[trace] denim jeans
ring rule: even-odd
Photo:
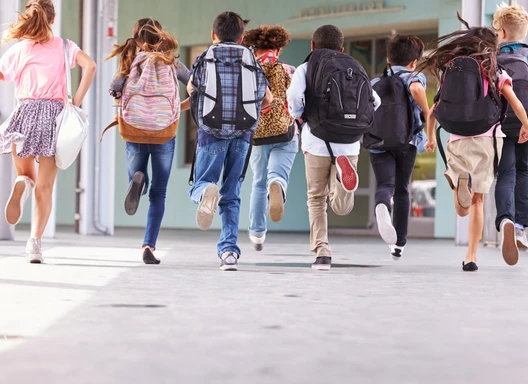
[[[165,210],[165,203],[167,187],[171,171],[175,147],[175,140],[174,138],[164,144],[141,144],[126,142],[126,154],[129,182],[135,173],[139,171],[145,175],[145,187],[143,194],[149,193],[149,208],[143,246],[148,246],[155,248]],[[149,157],[151,158],[152,166],[152,177],[149,181],[148,167]]]
[[[268,187],[271,182],[276,181],[280,183],[285,194],[286,194],[290,174],[298,148],[298,138],[297,134],[291,141],[287,142],[257,146],[253,147],[250,162],[253,175],[253,181],[250,202],[250,222],[249,231],[250,235],[257,237],[261,237],[266,233],[267,229]]]
[[[417,150],[416,147],[410,145],[398,151],[387,151],[383,153],[370,153],[372,167],[375,175],[377,184],[375,198],[375,205],[385,204],[391,213],[391,198],[394,202],[393,213],[393,224],[397,234],[397,241],[396,245],[402,247],[406,245],[407,239],[406,240],[410,211],[410,200],[409,187],[416,159]]]
[[[248,153],[249,143],[241,139],[232,139],[228,140],[219,140],[202,145],[198,143],[194,173],[194,183],[189,192],[191,199],[195,204],[199,203],[204,190],[211,183],[218,184],[222,174],[222,182],[220,188],[219,212],[222,222],[220,238],[217,245],[217,253],[220,258],[222,253],[231,251],[240,255],[241,251],[237,244],[240,212],[240,191],[242,182],[240,179]]]
[[[509,219],[518,224],[528,228],[528,144],[518,144],[516,138],[507,137],[503,139],[502,155],[500,160],[499,169],[495,192],[495,198],[497,211],[496,224],[498,230],[503,219]]]

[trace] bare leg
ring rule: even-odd
[[[36,206],[33,221],[31,238],[41,238],[42,235],[48,222],[52,207],[52,198],[53,188],[58,169],[55,164],[55,159],[52,157],[41,157],[39,160],[39,168],[37,181],[35,191]]]
[[[469,232],[468,235],[468,248],[465,260],[465,263],[474,262],[476,263],[477,259],[477,252],[480,241],[482,237],[483,228],[484,224],[483,205],[484,199],[483,194],[479,193],[474,193],[470,210]]]

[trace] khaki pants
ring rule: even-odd
[[[347,215],[351,212],[354,206],[354,194],[345,191],[341,184],[336,180],[336,166],[332,164],[330,157],[315,156],[305,152],[305,164],[307,185],[308,205],[310,225],[310,241],[311,251],[316,253],[316,256],[332,256],[331,248],[328,242],[327,196],[329,197],[331,209],[338,215],[342,216]],[[355,169],[357,169],[358,156],[350,156],[348,157]]]

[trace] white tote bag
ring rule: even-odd
[[[87,114],[81,109],[72,104],[70,63],[68,41],[63,39],[64,45],[66,73],[66,92],[67,98],[65,101],[63,109],[56,119],[57,133],[57,137],[55,158],[55,162],[58,168],[63,170],[68,168],[76,159],[87,136],[88,130],[88,121]]]

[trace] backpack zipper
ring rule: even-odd
[[[335,84],[337,88],[338,91],[339,101],[342,111],[344,112],[344,108],[342,103],[341,94],[340,88],[337,82],[333,77],[332,80]]]
[[[359,107],[361,98],[361,92],[363,87],[365,83],[365,82],[364,80],[360,87],[358,94],[356,109],[357,113],[359,111]]]

